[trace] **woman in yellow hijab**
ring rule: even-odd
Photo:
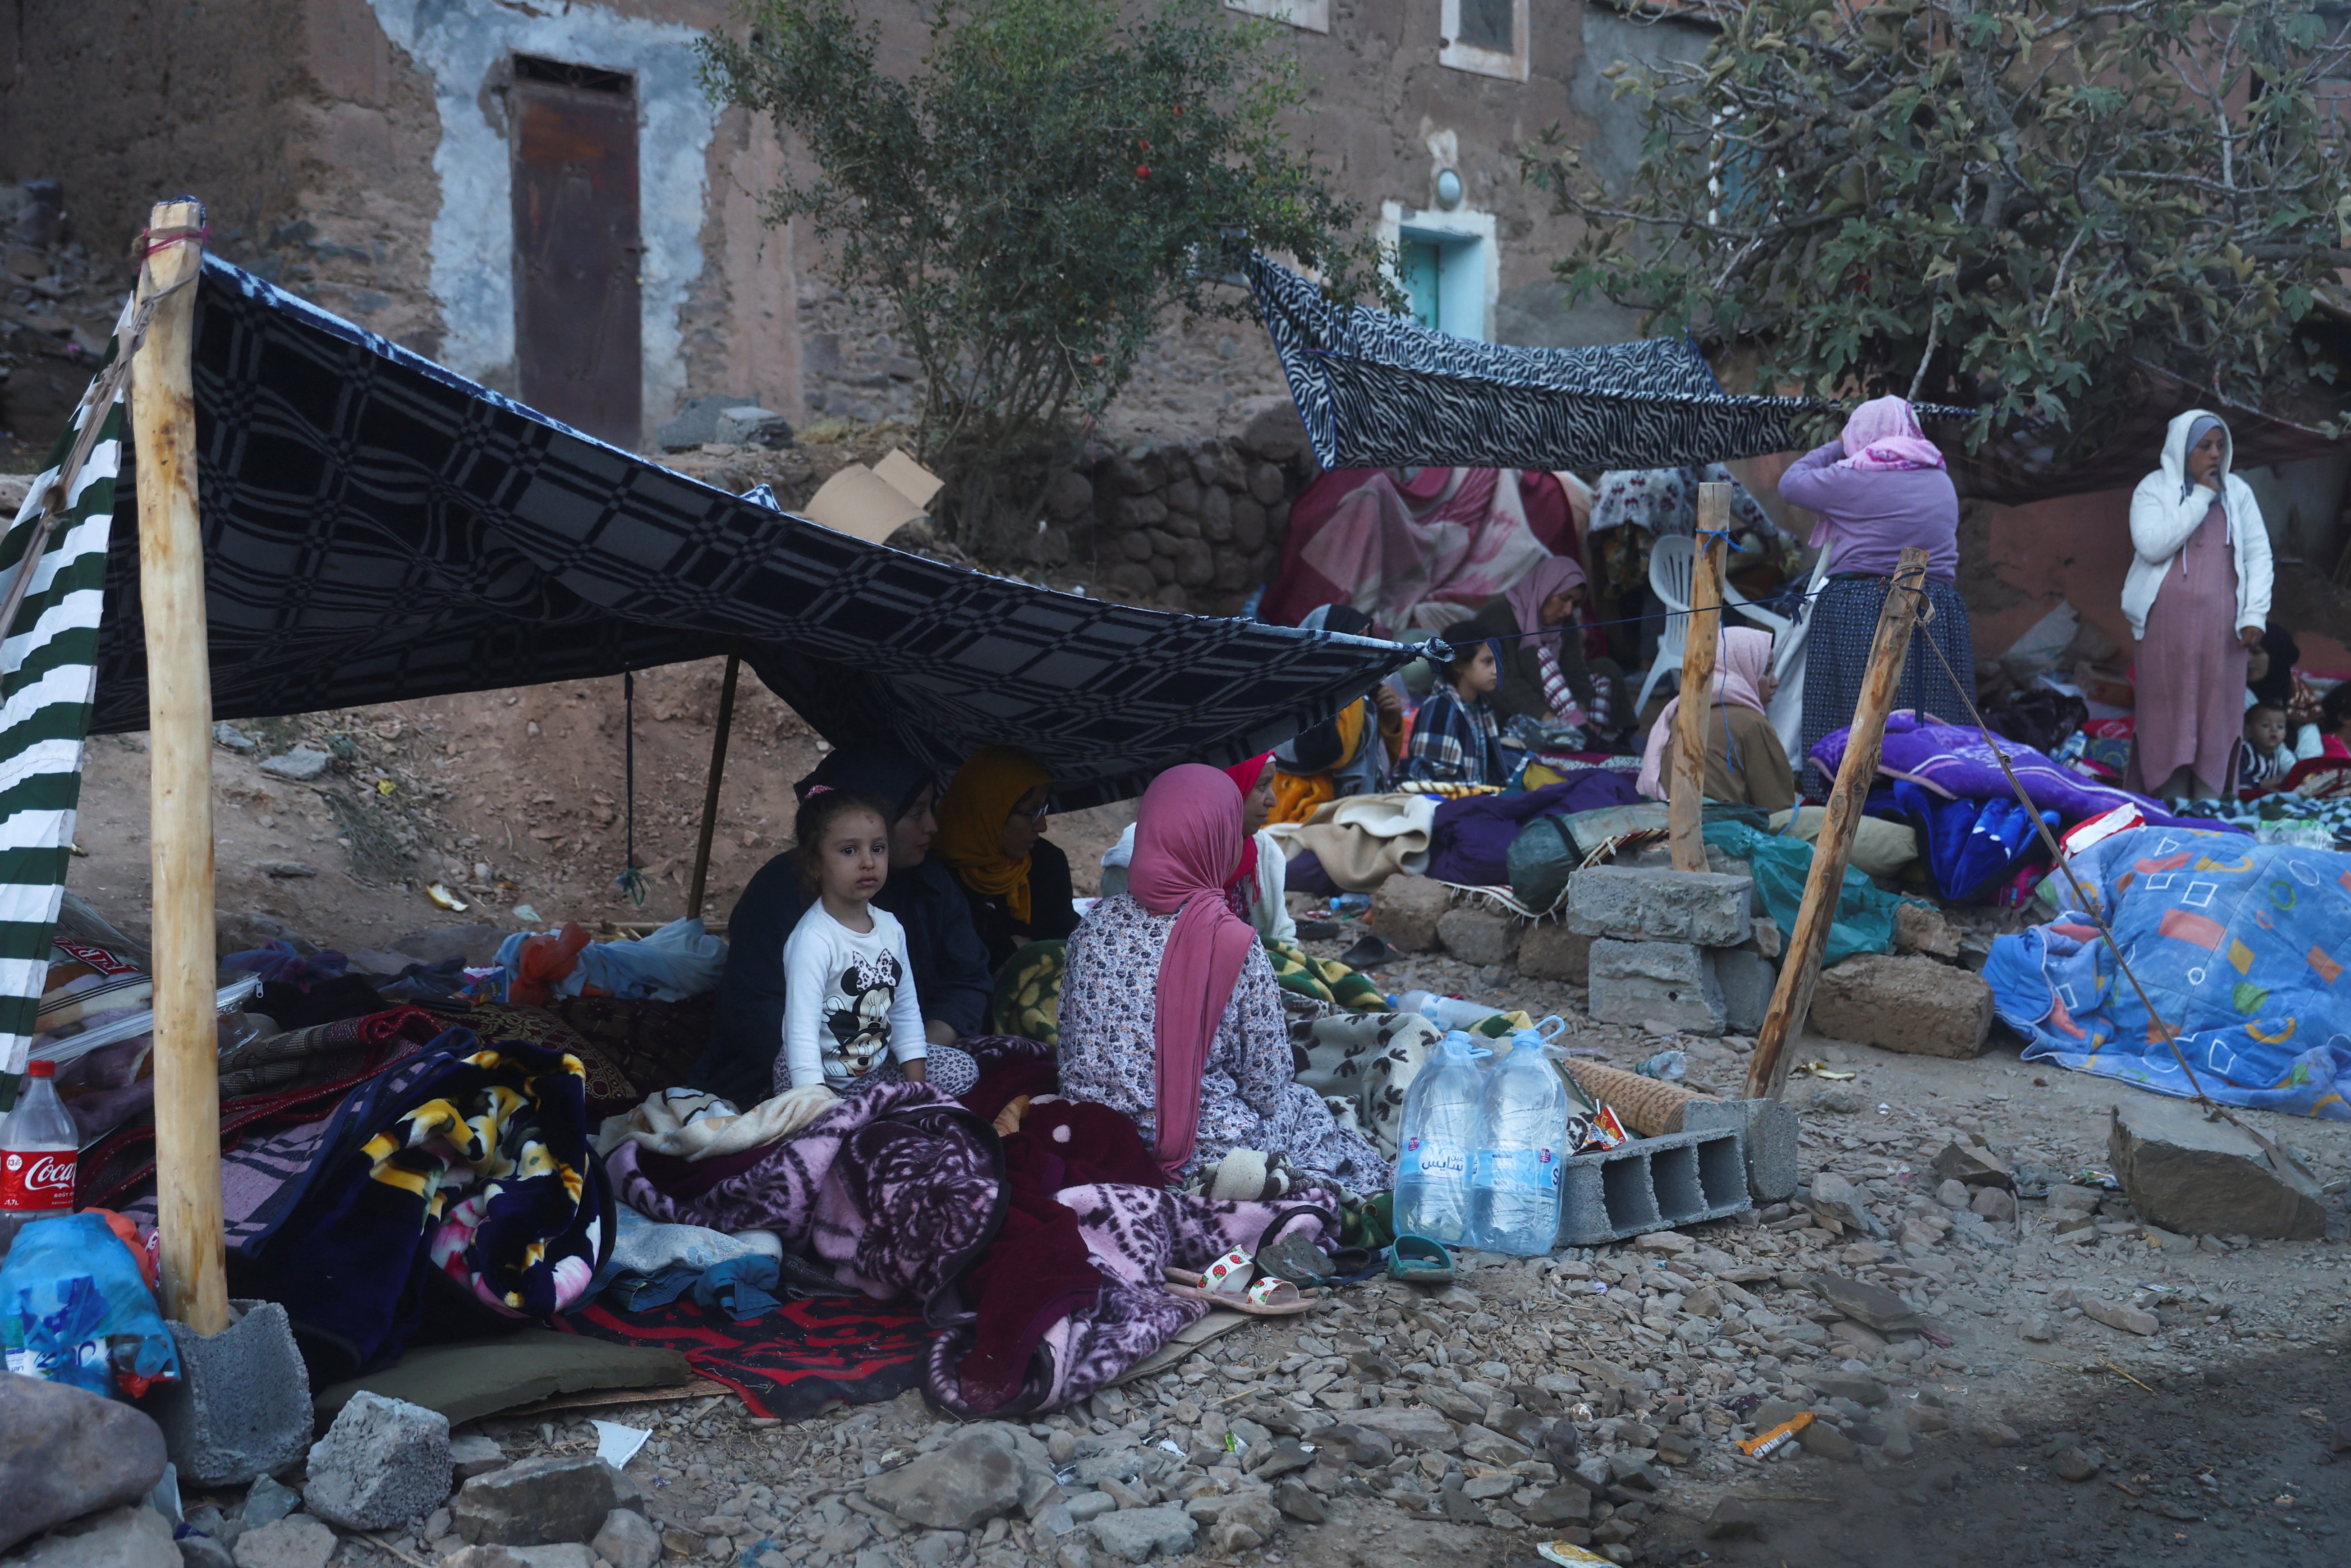
[[[989,747],[972,755],[955,776],[937,808],[938,831],[931,848],[953,869],[970,903],[977,929],[997,970],[1028,942],[1065,939],[1077,925],[1069,865],[1064,852],[1042,837],[1051,776],[1032,758],[1015,747]]]

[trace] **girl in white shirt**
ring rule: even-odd
[[[774,1085],[778,1092],[821,1083],[844,1096],[858,1093],[880,1082],[928,1080],[935,1066],[942,1071],[933,1085],[950,1096],[968,1091],[977,1071],[967,1053],[927,1044],[902,925],[889,912],[871,905],[887,876],[890,847],[887,807],[857,792],[815,786],[800,805],[795,828],[800,874],[815,896],[784,946],[786,989],[782,1047],[776,1059]]]

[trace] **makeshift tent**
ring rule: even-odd
[[[1481,343],[1421,327],[1405,318],[1365,307],[1336,308],[1308,280],[1262,256],[1251,256],[1247,273],[1318,461],[1327,469],[1415,465],[1587,470],[1683,467],[1808,447],[1839,412],[1838,406],[1813,399],[1734,395],[1724,391],[1687,338],[1588,348],[1535,349]]]
[[[1291,737],[1414,655],[1397,643],[1129,608],[936,563],[845,535],[718,490],[575,431],[209,256],[196,291],[193,383],[214,716],[233,719],[589,677],[736,652],[834,745],[887,735],[945,772],[983,744],[1018,743],[1046,763],[1065,809],[1126,798],[1176,761],[1233,762]],[[117,399],[73,487],[70,514],[49,535],[0,659],[0,821],[8,865],[0,912],[0,1070],[22,1067],[63,883],[84,733],[144,729],[149,715],[133,497],[120,490],[121,407]],[[0,575],[22,559],[69,434],[0,544]]]

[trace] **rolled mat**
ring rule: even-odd
[[[1562,1065],[1586,1094],[1614,1109],[1625,1128],[1641,1136],[1657,1136],[1683,1131],[1683,1108],[1692,1101],[1712,1101],[1717,1097],[1585,1060],[1569,1059]]]

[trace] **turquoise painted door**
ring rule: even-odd
[[[1437,245],[1407,235],[1401,239],[1398,262],[1400,282],[1408,301],[1408,312],[1418,324],[1433,329],[1442,329],[1439,281],[1441,259]]]

